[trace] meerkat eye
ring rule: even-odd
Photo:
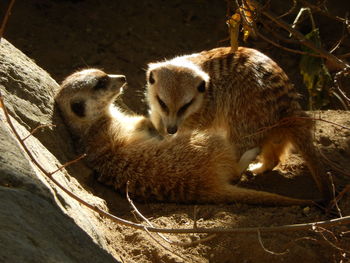
[[[109,77],[107,76],[103,76],[105,77],[101,77],[98,81],[96,85],[94,86],[94,90],[103,90],[107,88],[109,81]]]
[[[206,88],[206,84],[205,81],[203,81],[197,86],[197,90],[201,93],[205,92]]]
[[[80,101],[76,102],[72,102],[70,106],[71,106],[72,113],[73,111],[77,116],[81,117],[85,117],[86,116],[85,111],[85,102],[83,101]]]
[[[191,100],[191,101],[185,104],[178,110],[177,115],[179,116],[183,115],[190,105],[193,103],[194,99]]]
[[[151,71],[149,75],[149,77],[148,81],[150,84],[154,84],[155,82],[154,75],[153,77],[153,72]]]
[[[165,103],[157,96],[158,103],[159,103],[163,111],[164,110],[165,112],[169,112],[169,110]]]

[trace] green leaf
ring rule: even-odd
[[[332,81],[331,75],[326,67],[322,58],[306,55],[302,55],[300,62],[300,71],[303,77],[304,83],[306,85],[309,95],[309,109],[319,109],[324,107],[328,105],[330,100],[329,97],[331,96],[329,90],[330,85]],[[318,27],[305,36],[305,37],[319,47],[321,47],[321,42]],[[302,48],[305,52],[312,53],[314,52],[311,49],[303,46]]]

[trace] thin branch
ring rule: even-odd
[[[166,242],[172,245],[176,245],[186,247],[196,245],[210,240],[217,236],[215,235],[217,234],[213,234],[207,237],[199,239],[199,240],[188,242],[182,242],[172,241],[170,240],[160,233],[156,234]],[[140,212],[132,200],[129,195],[128,187],[129,185],[129,180],[126,185],[126,197],[129,203],[137,215],[146,222],[149,226],[153,228],[154,227],[150,221]],[[172,251],[167,248],[166,249],[170,252],[171,252],[180,257],[182,257],[181,256]],[[196,228],[196,224],[194,222],[194,227],[192,228]],[[151,235],[147,229],[144,230],[146,231]],[[157,243],[159,242],[156,239]],[[152,238],[154,239],[153,235]]]
[[[350,73],[350,66],[348,66],[343,69],[335,74],[334,79],[334,85],[335,87],[348,102],[350,103],[350,99],[340,87],[340,80],[339,82],[340,77]]]
[[[334,183],[333,177],[329,175],[330,181],[331,181],[332,189],[333,200],[332,201],[333,204],[331,205],[335,206],[339,215],[339,217],[343,217],[342,213],[339,207],[336,196],[336,191]]]
[[[331,121],[325,120],[321,118],[309,117],[297,117],[293,116],[295,117],[289,117],[283,118],[275,124],[265,127],[264,127],[260,129],[256,132],[242,137],[239,139],[242,139],[250,137],[257,135],[266,131],[274,128],[277,127],[289,124],[294,120],[301,120],[306,119],[304,120],[322,121],[344,129],[350,130],[350,127],[345,126]]]
[[[319,7],[319,6],[311,4],[308,1],[304,0],[297,0],[300,2],[305,6],[306,6],[314,10],[327,17],[342,23],[345,23],[346,21],[347,20],[338,16],[333,16],[327,12],[326,12]]]
[[[347,104],[350,104],[349,102],[346,103],[342,97],[336,92],[333,90],[331,90],[331,94],[336,98],[338,99],[342,106],[343,106],[344,110],[349,110],[349,108]]]
[[[350,250],[347,250],[342,248],[335,244],[327,238],[324,234],[324,232],[326,232],[330,234],[335,240],[336,241],[338,241],[334,234],[330,231],[326,229],[321,227],[317,227],[315,230],[315,232],[320,234],[321,236],[327,243],[328,244],[335,249],[342,252],[350,253]]]
[[[344,53],[346,54],[339,55],[339,57],[344,58],[350,57],[350,52],[348,53]]]
[[[334,162],[329,159],[322,151],[319,151],[319,152],[322,157],[327,163],[327,164],[331,166],[331,168],[340,173],[346,176],[350,176],[349,172],[348,172],[344,170],[340,167]]]
[[[270,254],[279,256],[284,255],[288,253],[289,253],[289,249],[287,249],[283,252],[279,253],[280,252],[274,252],[270,250],[267,249],[264,245],[262,241],[261,234],[259,230],[257,231],[258,239],[258,240],[260,244],[264,251]]]
[[[273,45],[286,51],[298,54],[311,56],[318,57],[324,57],[320,54],[314,53],[311,53],[303,51],[293,49],[285,47],[277,43],[269,38],[264,36],[264,35],[257,31],[257,35],[261,38],[267,42],[268,42]]]
[[[0,42],[2,38],[10,15],[11,15],[11,11],[13,6],[15,2],[15,0],[10,0],[10,2],[7,7],[4,17],[1,23],[0,32]]]
[[[329,52],[332,53],[337,50],[340,46],[342,42],[343,42],[346,37],[345,33],[344,35],[344,31],[343,29],[343,33],[341,37],[336,43],[330,50]]]
[[[47,173],[51,176],[57,172],[68,166],[73,164],[79,161],[87,156],[86,154],[83,154],[79,156],[75,159],[71,161],[67,162],[59,167],[55,170],[53,172]]]
[[[329,209],[333,209],[334,206],[337,205],[337,201],[338,202],[343,198],[346,193],[350,191],[350,184],[346,185],[342,191],[336,196],[335,200],[333,200],[333,202],[329,205]]]
[[[128,201],[132,208],[139,217],[147,223],[150,227],[154,227],[150,221],[140,212],[134,203],[131,199],[129,195],[129,181],[127,181],[126,188],[126,197]],[[174,244],[172,243],[174,242],[168,239],[163,235],[159,233],[158,236],[168,243],[170,244]]]
[[[338,195],[336,198],[337,201],[340,201],[343,196],[348,192],[350,192],[350,184],[347,184],[344,188]]]
[[[273,34],[277,39],[287,43],[295,44],[299,44],[299,41],[289,38],[284,37],[279,34],[281,33],[276,32],[276,29],[272,27],[271,22],[267,22],[263,20],[261,21],[260,21],[264,27],[263,28],[269,32],[267,33]],[[309,54],[307,55],[311,55],[313,54]]]
[[[293,5],[288,11],[281,15],[276,18],[280,19],[290,14],[295,10],[297,5],[297,1],[295,0],[293,0]]]
[[[306,39],[304,35],[298,31],[294,29],[288,24],[282,20],[279,19],[274,15],[268,11],[261,8],[260,4],[256,1],[255,0],[251,0],[254,5],[255,6],[259,9],[261,13],[279,26],[287,31],[297,38],[300,42],[300,43],[309,48],[323,57],[331,61],[340,68],[342,69],[345,67],[349,66],[348,64],[324,49],[320,47],[318,47],[311,41],[307,39]]]
[[[47,127],[55,127],[55,125],[53,124],[42,124],[38,126],[31,131],[30,134],[23,138],[22,141],[24,141],[37,132],[39,129]]]

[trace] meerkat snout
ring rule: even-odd
[[[108,74],[107,76],[110,82],[112,88],[119,89],[121,93],[122,91],[124,86],[126,85],[127,81],[125,76],[123,75]]]

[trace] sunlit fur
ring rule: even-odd
[[[231,145],[220,135],[210,134],[196,131],[176,136],[168,140],[162,140],[158,137],[153,137],[149,132],[151,125],[149,120],[141,116],[128,116],[112,104],[121,87],[123,85],[117,77],[111,80],[107,88],[99,91],[94,90],[94,86],[98,79],[106,73],[93,69],[76,73],[66,79],[56,97],[56,102],[69,129],[78,138],[83,149],[87,154],[86,162],[98,172],[100,181],[112,186],[121,192],[125,191],[127,182],[129,182],[129,191],[132,196],[142,200],[151,200],[193,203],[212,203],[241,202],[256,204],[275,204],[279,205],[310,204],[310,201],[295,199],[271,193],[242,188],[231,184],[232,181],[239,179],[241,171],[245,169],[256,156],[257,150],[252,148],[242,156],[240,163],[235,162],[235,152]],[[85,117],[77,116],[72,110],[71,103],[78,99],[83,100],[86,105]]]
[[[321,157],[315,149],[312,136],[313,122],[305,118],[309,117],[301,108],[298,101],[300,97],[281,68],[268,57],[256,50],[248,48],[241,47],[233,54],[229,48],[218,48],[187,56],[150,64],[146,74],[148,79],[146,95],[149,106],[150,119],[159,132],[165,134],[170,126],[175,126],[179,133],[197,129],[220,133],[236,146],[237,157],[252,147],[260,146],[262,150],[260,157],[263,166],[253,172],[260,173],[273,169],[280,161],[292,145],[302,154],[309,168],[318,187],[326,199],[331,197],[331,185],[321,162]],[[181,116],[176,115],[178,111],[189,99],[195,102],[187,108],[186,113]],[[197,85],[202,80],[206,81],[206,91],[202,93],[197,91]],[[158,105],[157,96],[161,98],[170,110],[166,112]],[[285,118],[292,118],[281,126],[280,121]],[[154,83],[149,82],[151,75]]]

